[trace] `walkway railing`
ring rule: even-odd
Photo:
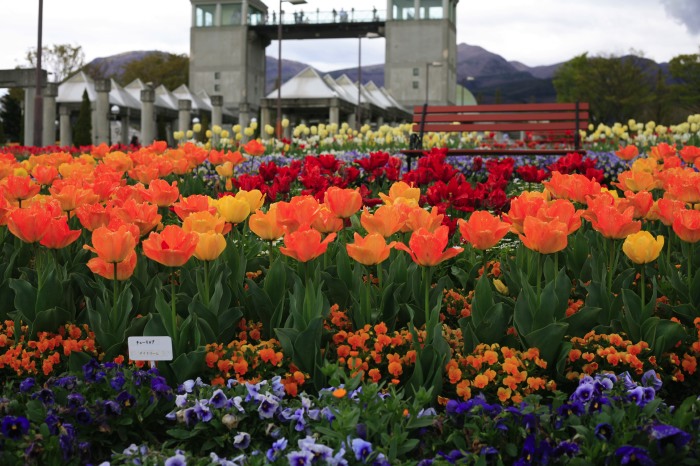
[[[374,9],[370,10],[356,10],[351,8],[347,11],[343,10],[321,11],[317,9],[316,11],[295,11],[283,10],[284,13],[281,18],[282,24],[288,25],[299,24],[325,24],[355,22],[353,23],[382,22],[386,21],[386,11],[378,10]],[[279,24],[280,18],[278,10],[265,15],[257,13],[248,15],[248,24],[252,26],[265,25],[275,25]]]

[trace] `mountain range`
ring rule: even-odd
[[[468,88],[480,103],[505,103],[550,102],[557,101],[552,79],[563,63],[532,67],[517,61],[510,61],[479,46],[462,43],[457,45],[457,82]],[[126,64],[133,60],[138,60],[151,53],[164,53],[155,51],[135,51],[95,59],[87,66],[97,66],[105,76],[119,77]],[[371,81],[380,86],[384,85],[384,64],[362,66],[362,80],[365,84]],[[294,60],[282,59],[282,80],[286,81],[310,65]],[[266,56],[266,88],[269,93],[275,88],[278,62],[276,57]],[[329,74],[335,78],[345,74],[354,81],[357,76],[357,68],[353,67],[325,72],[319,71],[320,75]],[[654,71],[659,68],[668,76],[668,63],[659,64],[644,58],[629,56],[633,59],[648,61]]]

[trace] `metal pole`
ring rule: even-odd
[[[429,104],[428,103],[429,97],[429,72],[430,62],[426,62],[426,78],[425,83],[426,81],[426,86],[425,105]]]
[[[279,9],[278,38],[277,36],[278,44],[278,57],[277,90],[277,100],[276,131],[277,139],[281,139],[282,130],[281,92],[281,86],[282,72],[281,68],[282,44],[282,18],[283,14],[282,9],[282,0],[279,0]]]
[[[360,35],[358,38],[358,84],[357,86],[358,90],[358,94],[356,116],[356,128],[359,132],[361,125],[361,82],[362,78],[361,59],[361,40],[362,36]]]
[[[35,96],[34,103],[34,122],[33,145],[37,147],[42,146],[43,122],[42,78],[41,74],[42,62],[42,41],[43,19],[43,0],[39,0],[38,29],[38,34],[36,62]]]

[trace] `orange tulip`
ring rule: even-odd
[[[181,227],[174,225],[167,225],[161,233],[151,232],[148,238],[142,242],[143,250],[144,254],[149,258],[163,265],[171,267],[178,267],[183,265],[191,258],[195,251],[199,237],[197,233],[193,232],[185,232]]]
[[[689,170],[674,170],[671,175],[664,178],[664,187],[666,191],[665,197],[670,197],[688,203],[700,203],[700,173]]]
[[[277,220],[279,224],[285,227],[287,232],[292,232],[297,230],[303,225],[309,225],[317,214],[320,208],[318,201],[312,196],[305,195],[303,196],[296,196],[289,202],[277,202]]]
[[[684,242],[693,243],[700,241],[700,211],[694,210],[681,210],[676,213],[672,227],[677,236]]]
[[[334,186],[332,186],[325,191],[324,204],[326,204],[331,212],[340,218],[349,218],[358,211],[359,211],[362,206],[362,198],[359,189],[344,189]]]
[[[407,218],[405,222],[405,227],[409,229],[409,231],[415,231],[421,228],[424,228],[430,232],[434,232],[441,225],[445,214],[438,214],[438,207],[433,207],[430,212],[420,207],[415,207],[409,211]]]
[[[109,280],[114,280],[114,263],[109,263],[104,260],[98,256],[90,259],[87,263],[88,268],[95,274],[103,277]],[[137,258],[136,252],[132,250],[123,261],[116,263],[117,275],[117,280],[122,281],[131,277],[135,269]]]
[[[51,185],[52,183],[59,175],[57,168],[55,166],[41,165],[36,165],[32,170],[32,174],[38,183],[45,186]]]
[[[212,214],[206,211],[196,212],[189,215],[183,222],[182,227],[184,231],[189,232],[205,233],[211,231],[218,233],[223,233],[224,231],[226,220],[217,214]]]
[[[253,139],[247,143],[243,146],[243,150],[248,154],[252,156],[259,156],[265,154],[265,146],[256,139]]]
[[[617,151],[614,152],[620,159],[628,161],[639,155],[639,152],[637,147],[633,145],[629,145],[621,148]]]
[[[345,245],[349,257],[364,265],[372,265],[379,264],[388,258],[392,247],[397,243],[393,242],[387,245],[384,237],[380,234],[376,233],[370,234],[363,238],[357,233],[354,233],[354,243]]]
[[[311,223],[311,227],[325,234],[335,232],[342,230],[344,226],[343,219],[338,217],[330,210],[326,204],[323,204],[319,210]]]
[[[663,161],[668,158],[675,156],[677,151],[675,146],[672,146],[666,143],[659,143],[658,145],[651,147],[650,153],[650,157],[655,159],[659,161]]]
[[[9,214],[16,208],[9,203],[9,202],[5,197],[0,195],[0,225],[6,225]]]
[[[618,210],[624,210],[625,206],[630,205],[635,208],[633,218],[638,219],[646,217],[654,202],[652,195],[647,191],[641,191],[637,193],[633,193],[632,191],[625,191],[625,198],[620,200],[618,207]]]
[[[486,211],[475,211],[470,216],[468,220],[459,219],[458,224],[460,233],[463,239],[469,243],[475,248],[481,250],[485,250],[494,246],[507,234],[510,229],[510,224],[502,221],[499,217],[493,215]]]
[[[652,173],[644,171],[635,171],[629,170],[618,174],[618,182],[614,183],[613,184],[624,191],[628,190],[633,192],[648,191],[659,188],[661,184],[660,180],[655,177]]]
[[[511,231],[514,233],[523,233],[523,224],[526,217],[531,216],[536,216],[538,212],[547,202],[542,193],[532,193],[526,191],[511,200],[510,209],[507,214],[503,214],[503,220],[511,224]]]
[[[520,239],[527,248],[542,254],[549,254],[561,251],[567,247],[568,239],[568,229],[566,224],[557,220],[545,221],[539,219],[535,217],[527,217],[524,222],[523,229],[525,234],[519,234]]]
[[[570,234],[577,230],[581,225],[581,218],[583,211],[576,209],[573,203],[564,199],[557,199],[541,207],[535,216],[541,220],[546,221],[557,220],[566,224],[568,234]]]
[[[556,198],[562,198],[571,200],[572,202],[585,203],[587,196],[595,196],[601,192],[601,187],[599,183],[590,179],[584,175],[576,174],[563,175],[555,170],[550,180],[542,182],[545,186],[552,194]]]
[[[179,198],[179,190],[177,186],[177,181],[175,181],[171,184],[162,179],[155,179],[150,182],[148,189],[151,195],[151,201],[160,207],[169,207]]]
[[[76,208],[76,214],[81,224],[86,230],[93,231],[97,228],[108,225],[110,219],[110,215],[105,206],[99,203],[95,203],[93,204],[84,204]]]
[[[277,204],[272,204],[267,213],[258,210],[248,219],[250,230],[262,239],[268,241],[272,241],[278,239],[283,236],[285,232],[283,227],[277,222]]]
[[[213,214],[216,213],[216,207],[212,203],[213,199],[205,195],[192,195],[185,198],[180,197],[180,202],[174,204],[173,209],[180,219],[183,220],[189,215],[194,212],[208,211]]]
[[[115,229],[111,229],[107,227],[100,227],[94,230],[92,234],[92,247],[85,245],[83,247],[97,254],[105,263],[118,263],[124,261],[129,254],[134,250],[137,240],[134,236],[134,232],[126,225],[122,225]]]
[[[136,166],[128,171],[127,173],[130,178],[146,185],[149,185],[153,180],[158,179],[159,175],[159,167],[155,164],[142,164]]]
[[[666,226],[671,226],[676,216],[676,213],[687,208],[684,202],[676,200],[663,198],[658,200],[653,208],[659,220]]]
[[[16,209],[9,214],[7,224],[9,231],[23,241],[29,243],[34,243],[41,240],[50,226],[51,214],[40,206],[36,206],[29,208],[24,208]]]
[[[61,209],[65,212],[71,212],[81,205],[86,204],[93,204],[99,201],[99,196],[89,189],[85,189],[73,182],[60,183],[57,180],[50,189],[52,197],[58,201],[61,206]]]
[[[585,211],[583,216],[591,222],[593,228],[607,238],[618,239],[624,239],[630,234],[640,231],[642,222],[633,220],[634,214],[634,207],[631,206],[620,212],[615,204],[605,200],[605,196],[600,196],[601,200],[596,202],[589,202],[589,208]]]
[[[212,261],[219,257],[225,248],[226,246],[226,241],[223,234],[213,231],[209,231],[204,233],[198,233],[199,237],[194,255],[197,259],[205,261]]]
[[[444,250],[448,242],[449,226],[439,226],[433,234],[424,228],[420,228],[412,233],[408,246],[402,243],[396,243],[394,247],[410,254],[413,261],[422,266],[434,266],[457,255],[464,250],[460,247],[452,247]]]
[[[82,230],[70,230],[65,216],[58,219],[52,218],[50,221],[48,229],[40,241],[40,244],[50,249],[61,249],[71,244],[76,241],[82,232]]]
[[[307,226],[303,226],[294,232],[288,232],[284,237],[284,241],[285,247],[280,247],[280,252],[301,262],[307,262],[321,255],[327,250],[328,244],[336,238],[336,233],[331,233],[321,242],[321,233]]]
[[[157,227],[163,217],[157,213],[158,208],[155,204],[144,203],[138,204],[132,198],[124,203],[121,207],[114,207],[110,210],[111,214],[126,223],[134,223],[139,229],[140,235],[143,236]]]
[[[390,188],[388,196],[383,193],[379,193],[379,196],[386,205],[392,205],[397,202],[397,200],[401,198],[406,201],[415,205],[417,205],[420,195],[420,189],[412,187],[408,184],[402,181],[397,181]]]
[[[10,201],[20,201],[28,199],[39,193],[41,186],[32,181],[30,177],[26,176],[18,176],[10,175],[2,180],[3,194]]]
[[[388,238],[401,229],[402,225],[401,219],[399,211],[391,206],[382,205],[372,214],[366,209],[363,210],[360,219],[361,224],[368,233],[380,233],[383,237]]]
[[[700,148],[695,146],[689,146],[691,145],[683,147],[683,149],[681,149],[680,154],[682,158],[685,162],[689,164],[698,165],[698,158],[700,158]]]

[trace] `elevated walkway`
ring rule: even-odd
[[[282,34],[283,40],[324,39],[357,38],[368,33],[375,33],[381,36],[385,36],[385,28],[386,12],[377,10],[351,11],[342,16],[340,11],[323,11],[297,13],[293,12],[285,12],[281,19]],[[259,23],[255,25],[254,17],[250,17],[249,28],[268,40],[277,40],[281,18],[274,14],[265,18],[260,19]]]

